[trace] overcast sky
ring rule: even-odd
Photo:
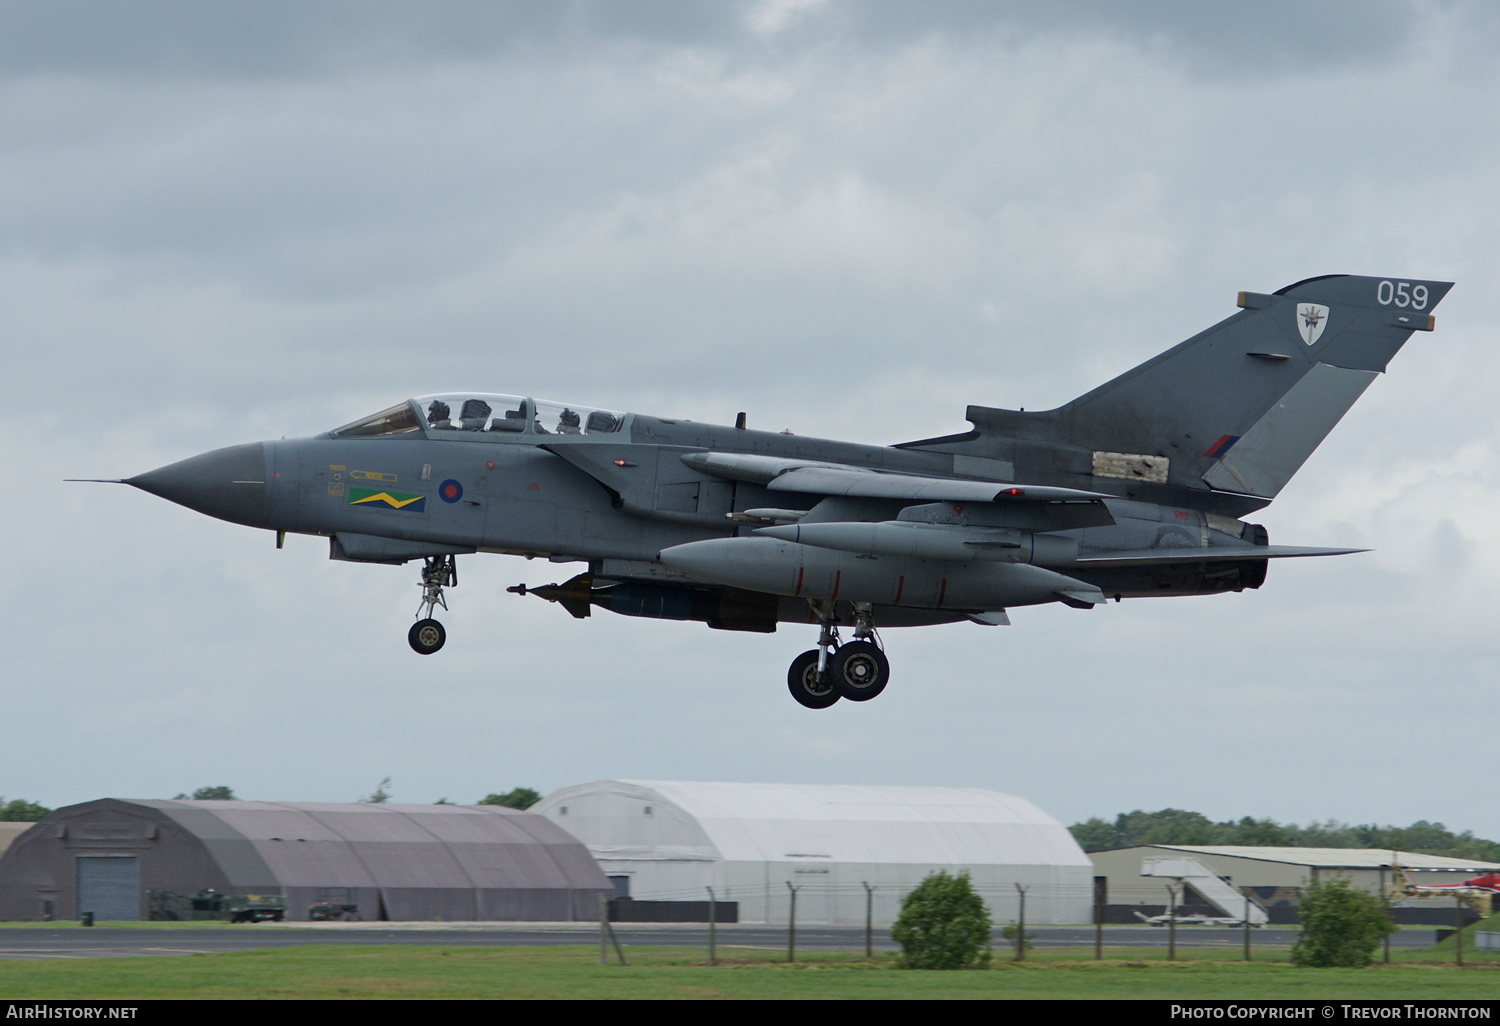
[[[0,309],[4,327],[0,419],[8,470],[0,640],[0,794],[57,806],[106,796],[155,798],[224,783],[247,799],[352,801],[389,776],[397,802],[468,801],[522,784],[544,791],[601,777],[974,786],[1025,796],[1065,822],[1169,805],[1226,817],[1407,823],[1422,817],[1500,839],[1500,810],[1480,798],[1493,760],[1500,574],[1497,284],[1500,280],[1500,26],[1490,4],[1440,0],[1278,3],[761,0],[754,2],[0,2]],[[1457,281],[1432,334],[1418,334],[1271,508],[1256,516],[1279,544],[1372,546],[1372,554],[1274,564],[1264,589],[1239,595],[1014,610],[1014,626],[886,631],[893,683],[877,702],[807,712],[786,694],[785,665],[816,640],[811,627],[747,636],[599,612],[586,622],[504,587],[562,580],[571,570],[494,555],[464,558],[442,653],[418,658],[404,641],[418,598],[416,569],[330,563],[325,540],[272,535],[211,520],[138,491],[61,479],[128,476],[228,443],[315,434],[416,394],[448,390],[513,392],[695,419],[884,444],[964,429],[964,405],[1056,406],[1232,313],[1237,290],[1268,292],[1308,276],[1338,272]]]

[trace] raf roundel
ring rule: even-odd
[[[438,490],[439,497],[446,503],[452,504],[460,500],[463,494],[463,489],[460,481],[450,479],[442,482]]]

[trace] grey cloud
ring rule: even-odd
[[[935,32],[959,36],[996,30],[1016,34],[1104,34],[1155,47],[1168,59],[1184,60],[1202,72],[1295,71],[1359,61],[1385,61],[1399,54],[1421,34],[1423,21],[1449,9],[1460,8],[1479,16],[1482,5],[1457,2],[1438,5],[1417,0],[1348,0],[1312,4],[1295,0],[1262,0],[1256,3],[1203,3],[1198,0],[1136,0],[1127,4],[1109,0],[1010,0],[1004,4],[983,0],[956,0],[935,4],[913,4],[900,0],[849,0],[837,6],[837,16],[864,36],[883,39],[908,38],[914,34]]]
[[[9,0],[2,7],[6,30],[0,36],[0,63],[6,75],[65,74],[168,78],[185,77],[259,78],[329,72],[351,67],[388,65],[433,58],[482,59],[537,45],[552,47],[599,40],[640,38],[668,44],[722,40],[739,27],[743,4],[709,4],[671,0],[502,0],[437,0],[419,4],[390,0],[231,0],[215,4],[189,0],[142,0],[130,3],[101,3],[88,0]]]
[[[1166,59],[1185,62],[1206,74],[1307,70],[1334,64],[1391,60],[1416,42],[1426,22],[1455,13],[1492,29],[1496,16],[1484,5],[1464,0],[1352,0],[1312,4],[1287,0],[1209,5],[1193,0],[1143,0],[1127,4],[1106,0],[948,0],[919,4],[904,0],[830,0],[793,12],[777,32],[755,31],[757,2],[703,3],[698,0],[437,0],[421,4],[381,0],[266,0],[208,3],[191,0],[138,0],[129,4],[70,0],[9,0],[2,6],[7,30],[0,37],[0,67],[5,75],[70,74],[93,76],[254,78],[333,73],[355,68],[437,60],[468,60],[520,54],[586,59],[599,44],[723,48],[757,43],[740,57],[751,61],[813,45],[892,46],[932,37],[966,38],[993,33],[1008,38],[1102,35],[1157,49]]]

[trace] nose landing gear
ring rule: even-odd
[[[433,609],[440,604],[446,612],[448,608],[443,589],[457,586],[456,557],[450,555],[442,557],[427,557],[421,573],[421,585],[424,593],[416,614],[421,618],[409,629],[408,641],[413,651],[423,655],[433,654],[443,647],[446,640],[446,631],[440,622],[432,618]]]
[[[431,618],[424,618],[413,624],[408,634],[408,641],[413,650],[420,654],[433,654],[442,647],[446,639],[446,631],[440,622]]]
[[[855,605],[855,638],[847,644],[840,645],[833,603],[818,601],[811,604],[821,626],[818,647],[801,654],[792,663],[788,673],[788,685],[793,698],[804,707],[818,709],[830,707],[842,697],[857,702],[869,701],[881,693],[889,680],[890,668],[874,630],[872,606],[863,602]]]

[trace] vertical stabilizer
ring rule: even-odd
[[[1088,455],[1086,473],[1103,483],[1111,478],[1197,490],[1211,489],[1270,499],[1280,491],[1415,330],[1431,331],[1435,323],[1431,314],[1453,283],[1339,275],[1304,280],[1272,294],[1240,293],[1238,313],[1058,409],[1035,414],[970,407],[969,414],[981,438],[1009,435],[1034,442],[1059,444]]]

